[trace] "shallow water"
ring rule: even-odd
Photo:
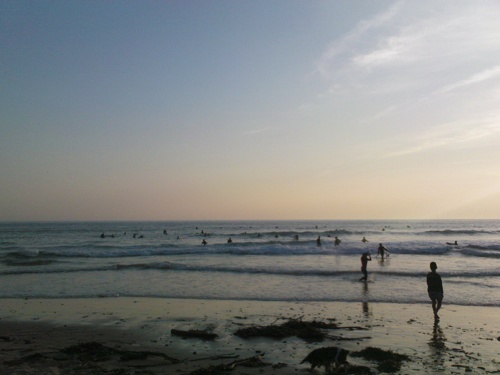
[[[442,221],[313,221],[139,222],[21,223],[0,223],[0,297],[71,297],[126,296],[303,301],[358,301],[414,303],[427,302],[425,276],[431,261],[437,262],[445,290],[445,303],[500,306],[500,221]],[[374,258],[368,265],[369,283],[360,282],[360,255],[369,250]],[[392,253],[383,261],[375,257],[379,241]],[[338,247],[332,243],[336,235],[342,242]],[[315,240],[321,235],[322,244],[318,247]],[[456,240],[459,246],[446,245]],[[208,245],[200,245],[204,238]],[[360,242],[364,236],[369,242]]]

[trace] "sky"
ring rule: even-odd
[[[428,219],[499,219],[500,211],[500,2],[495,0],[415,1],[361,0],[345,1],[294,0],[48,1],[0,1],[0,221],[119,220]]]

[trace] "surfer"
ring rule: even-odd
[[[361,241],[365,243],[369,241],[364,237],[363,238]]]
[[[458,246],[458,244],[456,240],[454,243],[446,242],[447,245],[454,246]]]
[[[370,261],[371,261],[371,256],[369,252],[366,252],[362,254],[361,259],[361,272],[362,272],[364,276],[363,277],[358,280],[360,281],[367,281],[367,275],[368,277],[367,270],[367,262]]]
[[[382,259],[384,259],[385,253],[386,251],[389,255],[391,253],[381,244],[383,243],[379,243],[378,251],[377,252],[377,256],[380,255]]]
[[[317,246],[321,246],[321,239],[319,235],[316,241],[317,245]]]
[[[203,238],[202,245],[206,245],[207,243],[208,242],[204,239]]]
[[[334,245],[336,246],[340,245],[341,241],[337,236],[335,236]]]
[[[431,262],[430,265],[431,272],[427,273],[427,278],[428,294],[431,301],[435,319],[439,319],[438,312],[441,307],[442,302],[443,298],[443,290],[442,281],[440,275],[436,272],[437,268],[437,264],[435,262]]]
[[[227,243],[232,243],[233,242],[231,236],[227,241]]]

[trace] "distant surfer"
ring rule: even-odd
[[[386,251],[387,252],[389,257],[390,252],[381,244],[383,243],[379,243],[379,246],[377,252],[377,256],[379,256],[380,255],[383,260],[385,256]]]
[[[363,238],[361,241],[365,243],[369,241],[364,237]]]
[[[454,243],[446,242],[447,245],[454,246],[458,246],[458,244],[456,240]]]
[[[337,236],[335,236],[334,245],[336,246],[340,245],[341,241]]]
[[[367,281],[368,274],[367,271],[367,262],[370,261],[371,261],[371,256],[369,252],[366,252],[362,254],[361,259],[361,272],[362,272],[364,276],[363,277],[358,280],[360,281]]]
[[[204,239],[203,238],[202,245],[207,245],[207,241]]]
[[[319,235],[316,241],[317,245],[317,246],[321,246],[321,239]]]
[[[227,241],[227,243],[232,243],[232,241],[233,243],[232,238],[229,238]]]
[[[431,301],[435,319],[439,319],[438,312],[441,307],[442,302],[443,298],[443,290],[442,281],[440,275],[436,272],[437,268],[437,264],[435,262],[431,262],[430,265],[431,272],[427,273],[427,278],[428,294]]]

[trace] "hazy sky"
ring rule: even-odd
[[[233,0],[221,1],[0,1],[0,220],[336,219],[500,218],[500,1],[384,1]]]

